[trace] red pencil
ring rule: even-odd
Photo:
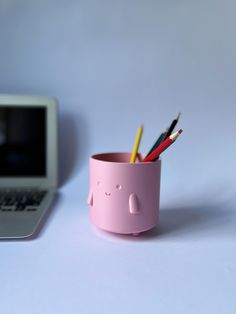
[[[164,141],[150,154],[142,161],[146,162],[150,162],[153,161],[158,158],[161,153],[165,150],[172,144],[174,143],[177,138],[182,132],[183,131],[181,128],[180,130],[176,132],[171,135]]]

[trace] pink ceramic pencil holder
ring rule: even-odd
[[[161,163],[161,159],[154,162],[139,162],[141,156],[138,155],[134,164],[130,164],[131,153],[105,153],[94,155],[90,159],[90,183],[88,201],[90,208],[90,217],[93,223],[98,227],[104,230],[116,233],[137,235],[141,232],[148,230],[156,226],[158,222],[159,215],[160,181]]]

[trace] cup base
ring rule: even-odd
[[[101,226],[100,226],[93,221],[91,222],[99,229],[103,230],[103,231],[119,235],[124,235],[139,236],[139,235],[148,231],[156,227],[157,225],[157,223],[156,223],[151,226],[146,227],[141,229],[129,231],[112,230],[108,228]]]

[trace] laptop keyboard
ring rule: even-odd
[[[6,212],[15,211],[21,212],[25,211],[29,211],[34,212],[36,211],[43,200],[47,192],[48,191],[30,190],[23,190],[25,191],[19,190],[0,190],[0,211]]]

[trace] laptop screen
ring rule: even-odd
[[[46,107],[2,106],[0,108],[0,177],[46,177]]]

